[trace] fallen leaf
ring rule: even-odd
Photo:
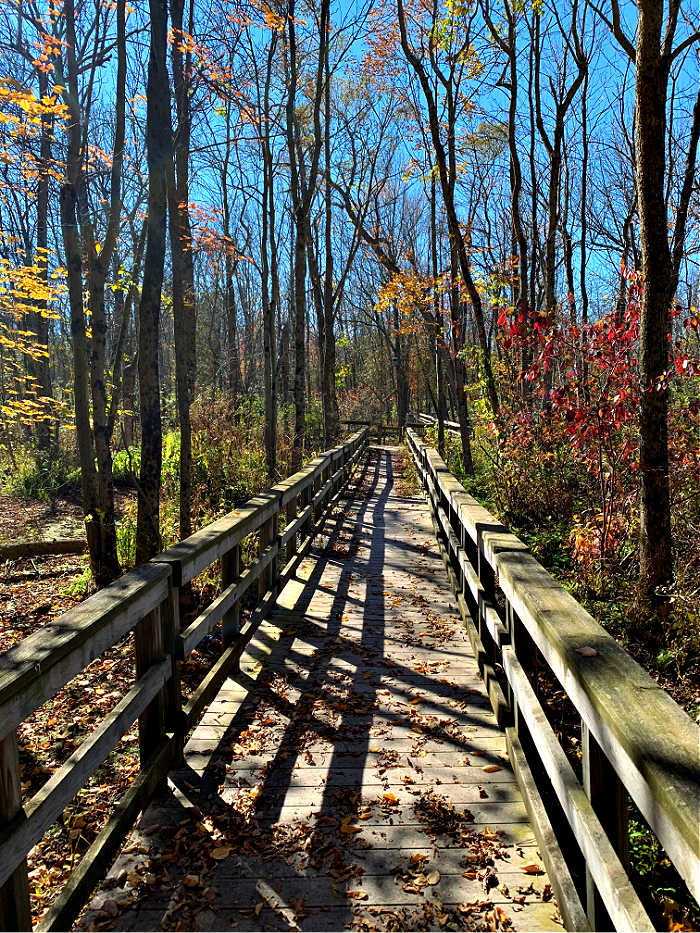
[[[368,892],[364,891],[357,890],[355,891],[347,891],[345,895],[349,898],[357,900],[368,900]]]
[[[497,772],[501,770],[501,766],[493,764],[495,765],[490,765],[486,766],[482,769],[484,772],[489,773]]]
[[[589,646],[583,646],[575,649],[577,653],[585,657],[591,657],[596,656],[600,653],[596,649]]]
[[[187,887],[191,888],[195,887],[200,884],[200,880],[199,875],[189,874],[183,877],[183,884]]]
[[[226,846],[218,847],[211,852],[211,857],[216,860],[221,860],[226,859],[230,854],[233,848]]]
[[[524,873],[532,875],[536,875],[543,874],[542,868],[536,863],[524,865],[520,868]]]
[[[433,886],[438,884],[440,880],[440,874],[438,870],[433,870],[426,876],[425,883],[429,885]]]
[[[361,831],[361,827],[356,825],[352,824],[353,815],[347,815],[341,822],[339,829],[341,833],[350,834],[356,833]]]

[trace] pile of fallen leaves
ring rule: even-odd
[[[472,930],[477,931],[512,931],[514,927],[502,908],[488,901],[477,901],[455,905],[445,905],[439,900],[431,900],[422,904],[398,907],[369,907],[364,914],[355,914],[353,928],[362,931],[386,931],[390,933],[409,930],[416,931],[426,931],[438,929],[450,931]]]

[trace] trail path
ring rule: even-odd
[[[424,501],[397,493],[391,448],[372,448],[360,481],[317,542],[316,550],[279,598],[278,607],[242,657],[240,674],[230,678],[187,744],[185,768],[171,774],[171,793],[150,805],[80,925],[105,929],[314,930],[503,929],[548,930],[561,928],[520,792],[452,597]]]

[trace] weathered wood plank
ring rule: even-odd
[[[11,871],[6,875],[5,882],[0,885],[0,929],[8,931],[14,930],[23,931],[32,929],[32,925],[25,851],[20,860],[13,862]],[[13,731],[0,740],[0,826],[3,827],[21,815],[21,786],[18,751],[16,737]]]
[[[154,559],[172,568],[174,585],[179,587],[191,580],[239,543],[247,535],[256,530],[279,510],[279,494],[272,492],[267,492],[248,500],[245,505],[174,545]]]
[[[164,779],[169,769],[173,747],[171,738],[166,737],[152,751],[148,767],[142,771],[117,805],[111,818],[84,855],[78,867],[72,874],[60,894],[36,929],[40,931],[65,930],[69,929],[85,903],[91,892],[103,877],[140,811]]]
[[[279,546],[276,540],[261,553],[255,563],[245,569],[236,580],[226,587],[192,623],[182,632],[178,649],[178,657],[184,659],[194,650],[204,637],[212,631],[216,625],[240,600],[254,582],[260,578],[263,572],[273,561],[278,553]]]

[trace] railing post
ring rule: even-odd
[[[267,547],[277,540],[278,526],[278,507],[276,507],[274,515],[267,520],[260,526],[259,543],[259,556],[263,553]],[[258,587],[259,598],[262,599],[267,592],[275,587],[278,579],[278,561],[276,556],[260,575]]]
[[[479,540],[477,550],[478,576],[483,588],[485,597],[495,605],[495,573],[483,551],[483,541]],[[478,631],[489,662],[493,664],[496,659],[495,645],[485,621],[485,607],[482,602],[478,607]]]
[[[232,585],[241,574],[241,549],[239,543],[223,555],[221,562],[221,585],[222,591]],[[240,605],[237,601],[222,618],[222,627],[224,647],[228,647],[235,639],[240,631]]]
[[[627,867],[629,859],[628,842],[628,799],[626,789],[598,743],[584,722],[582,722],[582,757],[584,789],[600,822],[623,865]],[[591,931],[613,929],[609,915],[587,868],[586,873],[586,911]]]
[[[20,863],[7,881],[0,889],[0,930],[28,931],[32,929],[31,911],[26,857]],[[18,749],[15,729],[0,740],[0,828],[11,821],[22,807]]]
[[[158,606],[141,619],[134,627],[136,680],[144,675],[153,662],[165,654],[165,648],[161,615],[161,606]],[[140,767],[143,772],[147,763],[158,747],[165,730],[165,699],[162,690],[139,717],[139,736]]]
[[[161,621],[163,642],[165,654],[171,658],[172,667],[171,674],[164,687],[164,731],[173,733],[175,737],[175,746],[173,752],[173,764],[182,765],[185,727],[181,693],[180,664],[178,659],[177,644],[181,629],[179,609],[181,604],[180,595],[180,588],[173,585],[173,579],[171,574],[168,584],[168,594],[166,599],[161,605]]]
[[[516,657],[531,683],[533,690],[538,693],[537,680],[537,649],[529,633],[518,617],[511,604],[508,600],[506,606],[506,627],[510,637],[510,642]],[[516,732],[527,757],[531,757],[534,750],[529,730],[521,714],[515,697],[509,685],[509,690]]]
[[[296,518],[298,513],[298,496],[294,496],[287,504],[286,509],[286,524],[288,528]],[[287,563],[297,554],[297,548],[298,534],[296,533],[291,536],[287,542],[285,552],[285,562]]]

